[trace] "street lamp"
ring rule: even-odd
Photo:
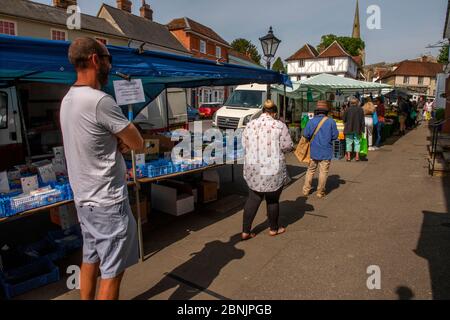
[[[269,69],[270,71],[271,65],[271,61],[275,56],[277,50],[281,41],[282,40],[280,40],[274,36],[272,26],[271,26],[267,35],[259,39],[263,50],[264,56],[267,62],[267,69]],[[267,88],[267,97],[269,100],[271,96],[270,93],[270,85],[268,85]]]

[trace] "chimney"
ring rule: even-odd
[[[117,8],[121,10],[125,11],[129,13],[131,13],[132,9],[132,2],[129,0],[117,0]]]
[[[151,5],[146,4],[146,1],[144,0],[142,0],[142,5],[140,9],[140,16],[151,21],[153,21],[153,11],[150,6]]]
[[[77,5],[77,0],[53,0],[53,6],[64,9],[66,9],[70,6],[75,5]]]

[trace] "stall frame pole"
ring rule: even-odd
[[[132,172],[134,184],[133,187],[135,191],[136,202],[137,220],[138,236],[139,248],[140,258],[140,262],[144,261],[143,235],[142,230],[141,208],[140,207],[140,185],[136,173],[136,164],[135,151],[133,150],[131,151],[132,159]],[[134,118],[133,109],[132,105],[128,105],[128,117],[130,122],[132,122]]]

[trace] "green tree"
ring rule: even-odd
[[[449,54],[449,45],[445,45],[447,46],[442,47],[440,51],[439,57],[438,58],[438,62],[444,64],[448,64],[449,62],[449,58],[448,60]]]
[[[279,72],[286,73],[286,69],[280,57],[278,57],[276,61],[274,63],[271,70]]]
[[[243,54],[245,55],[249,55],[252,60],[257,64],[261,64],[261,56],[258,51],[257,47],[248,40],[241,38],[239,38],[234,40],[231,44],[232,48],[238,52]]]
[[[332,34],[322,36],[321,41],[317,48],[318,51],[321,52],[329,46],[335,41],[337,41],[350,55],[355,56],[359,55],[361,50],[365,49],[365,42],[358,38],[346,37],[339,37],[333,34]]]

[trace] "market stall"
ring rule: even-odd
[[[123,80],[129,81],[139,80],[143,86],[145,101],[131,105],[121,105],[125,115],[132,119],[166,88],[190,88],[204,86],[236,85],[250,83],[272,84],[277,83],[289,84],[288,78],[278,73],[259,68],[246,67],[163,53],[151,52],[123,47],[107,46],[114,60],[111,73],[110,82],[105,90],[114,96],[114,81]],[[55,149],[53,159],[18,165],[12,170],[2,172],[1,182],[6,186],[0,196],[0,222],[6,222],[70,203],[73,197],[67,177],[62,150]],[[2,88],[12,88],[21,82],[31,83],[72,84],[76,78],[75,70],[66,58],[70,42],[41,40],[0,35],[0,84]],[[129,186],[135,190],[141,259],[143,259],[141,219],[139,200],[140,184],[156,182],[183,175],[200,172],[219,166],[202,161],[189,161],[176,164],[167,159],[167,154],[171,150],[163,150],[162,146],[167,140],[167,136],[146,136],[150,151],[143,154],[140,160],[133,154],[128,164],[130,181]],[[18,114],[22,117],[23,111],[20,107],[20,97],[11,97],[18,100]],[[27,131],[23,121],[18,131]],[[23,144],[29,146],[26,135]],[[62,167],[62,170],[56,170],[56,166]],[[62,175],[55,171],[63,171]]]
[[[324,73],[301,81],[293,82],[292,87],[286,90],[286,94],[288,98],[293,100],[294,107],[291,127],[303,129],[313,116],[313,112],[316,107],[317,100],[327,100],[330,106],[331,114],[336,121],[340,133],[339,138],[341,142],[344,138],[344,127],[342,119],[343,111],[342,107],[346,101],[347,98],[354,95],[358,96],[371,95],[380,95],[385,89],[392,89],[391,85],[371,82],[360,81],[348,78]],[[335,156],[338,158],[343,156],[343,143],[337,141],[335,147]],[[279,85],[272,85],[273,90],[279,94],[284,95],[284,88]]]

